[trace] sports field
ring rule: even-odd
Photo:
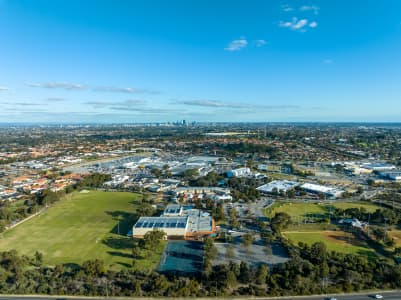
[[[350,233],[342,231],[322,231],[310,232],[292,231],[290,232],[283,232],[283,235],[296,245],[300,242],[306,243],[310,245],[316,242],[323,242],[326,244],[328,251],[334,251],[342,253],[349,253],[366,255],[370,257],[376,257],[375,251],[371,248],[363,241],[357,239]]]
[[[318,203],[306,203],[299,202],[295,203],[277,203],[271,208],[266,209],[266,217],[273,217],[275,213],[282,212],[289,214],[294,222],[302,222],[306,219],[320,219],[329,217],[330,211],[334,211],[335,208],[347,209],[348,208],[365,208],[369,212],[373,212],[380,207],[376,205],[364,202],[340,202],[324,203],[326,202]]]
[[[86,193],[76,193],[70,194],[40,215],[2,234],[0,238],[0,251],[15,249],[21,254],[32,256],[36,250],[43,253],[44,263],[50,265],[65,263],[81,263],[86,260],[98,258],[104,260],[106,266],[115,269],[131,267],[132,263],[132,239],[125,235],[134,223],[134,211],[139,204],[140,195],[131,193],[91,191]],[[146,256],[146,259],[140,260],[136,263],[135,268],[142,269],[154,269],[159,262],[163,247]]]

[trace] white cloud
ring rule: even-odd
[[[280,27],[291,27],[292,26],[292,22],[287,22],[289,21],[286,22],[280,21],[279,24]]]
[[[98,87],[93,90],[98,91],[108,92],[125,93],[136,93],[140,92],[140,90],[136,88],[128,87],[123,88],[117,87],[107,86],[103,86],[105,87]]]
[[[295,30],[301,29],[308,24],[308,21],[306,19],[302,19],[298,21],[293,25],[292,29],[293,28]]]
[[[47,83],[32,83],[28,84],[28,86],[33,87],[43,88],[56,89],[77,90],[83,90],[87,88],[85,85],[77,84],[66,82],[49,82]]]
[[[121,101],[116,101],[118,102],[112,101],[91,101],[85,102],[85,104],[90,105],[97,108],[102,107],[114,106],[123,107],[129,108],[138,106],[142,106],[146,104],[146,101],[141,99],[127,99],[129,100]]]
[[[224,48],[224,50],[229,51],[238,51],[244,48],[248,45],[248,41],[244,38],[239,38],[241,39],[234,40],[230,42],[226,48]]]
[[[318,25],[319,24],[315,21],[313,21],[309,23],[309,27],[314,28],[316,28]]]
[[[263,39],[258,39],[260,40],[255,40],[254,42],[256,47],[262,47],[267,44],[267,41]]]
[[[59,97],[48,97],[50,98],[46,98],[45,101],[54,102],[60,102],[67,101],[67,99]]]
[[[284,12],[288,12],[295,11],[293,10],[295,9],[287,4],[283,5],[282,4],[281,8]]]
[[[175,103],[181,104],[193,106],[212,107],[227,107],[228,105],[228,104],[221,101],[215,100],[207,100],[201,99],[203,100],[194,100],[180,101]]]
[[[304,27],[308,25],[308,20],[306,19],[301,19],[299,20],[295,17],[290,21],[285,22],[281,21],[279,23],[279,27],[288,28],[292,30],[303,30]]]
[[[45,83],[31,83],[27,84],[28,86],[38,88],[56,89],[75,90],[88,90],[96,92],[101,92],[124,93],[130,93],[128,94],[138,93],[159,94],[159,91],[143,89],[136,88],[132,87],[100,86],[95,87],[87,85],[71,83],[67,82],[49,82]]]
[[[310,6],[306,5],[305,6],[301,6],[299,10],[302,11],[312,11],[315,15],[319,14],[320,7],[313,5]]]
[[[177,101],[172,104],[180,104],[189,106],[193,106],[206,107],[216,109],[222,109],[226,111],[240,111],[244,113],[247,112],[265,111],[288,110],[295,110],[301,107],[294,105],[264,105],[247,103],[241,102],[243,103],[237,102],[228,102],[216,100],[209,100],[205,99],[203,100],[195,100]]]
[[[0,91],[8,91],[9,89],[9,88],[4,86],[0,86]]]

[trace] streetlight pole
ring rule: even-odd
[[[108,283],[107,278],[105,278],[105,282],[106,294],[106,298],[108,298],[109,297],[108,292]]]

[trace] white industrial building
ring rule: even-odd
[[[401,181],[401,171],[397,170],[398,171],[381,172],[380,171],[380,176],[387,179],[397,181]]]
[[[162,216],[167,217],[177,217],[182,215],[183,213],[183,208],[181,205],[177,204],[169,204],[165,209]]]
[[[289,190],[294,188],[299,185],[299,183],[294,181],[282,180],[276,180],[258,187],[257,190],[258,190],[263,193],[273,193],[274,191],[281,192],[285,192]]]
[[[257,168],[259,169],[257,170],[263,171],[267,171],[268,169],[268,165],[266,164],[259,164]]]
[[[125,175],[122,175],[118,174],[113,176],[111,181],[108,181],[104,183],[104,185],[109,186],[116,186],[121,184],[129,180],[129,176]]]
[[[233,169],[227,172],[227,176],[230,177],[243,177],[247,176],[252,175],[250,168],[246,167],[241,168]]]
[[[331,187],[310,183],[305,183],[300,186],[303,189],[307,192],[319,194],[317,193],[323,193],[327,198],[334,199],[340,197],[344,192],[344,191],[337,188]]]
[[[359,166],[362,168],[367,169],[375,171],[388,171],[395,170],[397,166],[385,163],[364,163]]]

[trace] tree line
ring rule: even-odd
[[[99,296],[157,296],[161,297],[206,296],[235,296],[239,295],[270,296],[299,295],[351,292],[368,289],[394,289],[401,288],[401,267],[381,258],[370,259],[366,256],[333,252],[327,251],[325,244],[320,242],[310,245],[302,243],[296,246],[287,245],[290,252],[291,260],[279,266],[269,266],[262,264],[255,266],[249,266],[245,261],[238,264],[234,262],[212,266],[209,261],[216,255],[212,243],[207,241],[205,245],[207,266],[202,273],[196,276],[181,276],[151,272],[132,271],[127,269],[119,271],[108,270],[102,261],[97,259],[87,261],[79,265],[69,264],[50,267],[43,265],[43,256],[37,252],[33,257],[19,256],[15,250],[0,253],[0,289],[3,293],[18,294],[43,294]],[[153,244],[152,240],[146,243]]]

